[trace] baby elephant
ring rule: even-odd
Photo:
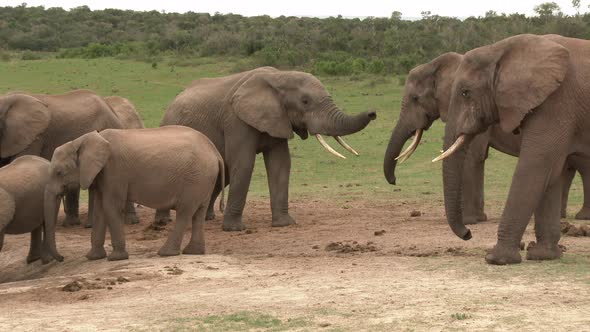
[[[18,234],[31,233],[30,249],[26,262],[31,263],[40,259],[45,264],[53,260],[43,239],[43,225],[44,217],[43,213],[44,191],[49,178],[49,162],[41,157],[26,155],[16,159],[10,164],[0,169],[0,251],[3,245],[4,234]],[[63,257],[59,255],[53,255],[57,260],[62,261]]]
[[[47,188],[53,194],[52,203],[59,202],[59,198],[70,187],[79,186],[84,189],[90,188],[94,206],[93,227],[91,237],[92,248],[86,256],[90,261],[107,257],[104,247],[106,228],[108,223],[113,249],[107,260],[120,260],[128,258],[123,227],[126,200],[157,209],[171,208],[177,210],[177,221],[172,232],[158,254],[162,256],[179,255],[183,232],[192,220],[192,233],[190,241],[182,252],[186,254],[204,254],[205,248],[203,225],[210,198],[219,176],[221,188],[225,187],[225,172],[222,158],[212,142],[204,135],[190,128],[182,126],[167,126],[153,129],[108,129],[99,133],[93,132],[84,135],[57,148],[51,160],[50,179]],[[55,219],[59,203],[46,205],[55,209],[47,212],[46,224],[47,240],[53,255],[58,255],[55,242]],[[219,206],[223,212],[223,194]]]

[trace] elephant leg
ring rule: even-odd
[[[85,255],[88,260],[95,260],[104,258],[107,256],[104,245],[106,234],[106,224],[102,200],[102,194],[95,190],[90,190],[90,197],[92,198],[91,203],[93,207],[91,215],[89,212],[89,221],[92,225],[91,238],[91,250]]]
[[[211,197],[209,201],[208,207],[205,219],[206,221],[215,219],[215,204],[219,195],[220,194],[222,189],[220,184],[221,180],[217,178],[217,181]],[[225,186],[228,186],[230,182],[229,175],[227,168],[226,167],[225,174]]]
[[[226,140],[226,153],[231,182],[226,208],[224,213],[223,226],[223,231],[240,231],[245,229],[242,219],[242,215],[246,200],[254,167],[256,154],[256,139],[252,138],[246,132],[231,140]],[[241,134],[239,130],[236,131]]]
[[[103,199],[103,209],[104,213],[110,233],[113,250],[108,256],[107,260],[112,261],[128,259],[128,253],[126,250],[126,244],[123,224],[124,226],[124,220],[126,200],[127,195],[113,195],[112,199]]]
[[[153,223],[156,225],[165,225],[171,222],[172,221],[169,208],[168,210],[163,210],[157,209],[156,212]]]
[[[93,226],[94,214],[94,207],[95,201],[94,197],[95,193],[94,189],[89,189],[88,192],[89,197],[88,200],[88,206],[87,223],[83,226],[86,228],[90,228]]]
[[[3,230],[1,231],[0,232],[0,252],[2,249],[4,241],[5,231]]]
[[[163,256],[172,256],[179,255],[182,241],[183,237],[183,233],[186,228],[193,219],[195,212],[193,209],[189,210],[185,208],[179,208],[176,212],[176,222],[172,231],[169,235],[165,243],[158,252],[158,255]]]
[[[496,246],[487,252],[486,259],[487,263],[499,265],[521,263],[521,257],[519,252],[520,242],[529,221],[533,213],[537,208],[542,200],[548,188],[555,190],[552,186],[560,180],[566,156],[560,156],[560,151],[568,150],[556,144],[544,143],[543,139],[538,137],[529,141],[529,148],[526,150],[524,138],[518,163],[514,174],[507,201],[498,230],[498,240]],[[545,147],[550,146],[556,150],[539,150],[539,146]],[[541,233],[545,233],[545,228],[542,228]],[[554,213],[559,214],[559,209]],[[558,185],[558,191],[562,187]]]
[[[281,227],[291,225],[296,223],[294,219],[288,214],[288,196],[290,169],[291,163],[289,150],[287,141],[283,140],[278,144],[274,145],[271,149],[263,152],[267,175],[270,195],[272,216],[272,227]]]
[[[570,188],[576,172],[574,168],[566,166],[562,174],[562,190],[561,199],[560,214],[561,218],[567,218],[567,208]]]
[[[471,148],[466,155],[463,177],[463,197],[464,225],[474,224],[487,220],[487,216],[484,212],[484,173],[485,159],[479,157],[476,153],[473,153]]]
[[[138,224],[139,222],[134,205],[135,204],[131,201],[127,200],[125,210],[125,224],[130,224],[128,225],[134,224]]]
[[[208,210],[204,207],[208,205],[203,205],[195,212],[192,218],[192,231],[190,241],[184,249],[182,254],[192,254],[194,255],[205,254],[204,224],[207,211]]]
[[[43,226],[41,225],[35,229],[31,233],[30,244],[30,248],[26,260],[27,264],[34,262],[42,258],[43,250],[43,241],[42,236]]]
[[[64,199],[64,211],[66,215],[63,225],[66,226],[78,225],[81,223],[79,217],[79,198],[80,190],[79,188],[75,190],[70,190],[66,192]]]
[[[590,220],[590,165],[586,165],[587,163],[582,162],[576,167],[579,172],[581,176],[583,184],[583,189],[584,201],[583,206],[579,212],[575,215],[575,219],[582,220]]]
[[[560,179],[549,187],[535,211],[535,233],[537,242],[536,245],[528,250],[526,258],[529,260],[548,260],[560,258],[563,251],[559,248],[558,243],[561,235],[560,228],[560,213],[562,189],[562,180]]]

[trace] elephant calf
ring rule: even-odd
[[[108,260],[128,259],[123,228],[123,219],[126,201],[132,201],[156,209],[175,209],[177,213],[177,224],[158,254],[164,256],[179,255],[184,228],[192,221],[192,237],[182,253],[189,254],[203,254],[205,250],[203,226],[209,202],[219,175],[221,188],[225,185],[223,159],[211,141],[204,135],[190,128],[181,126],[167,126],[153,129],[132,129],[126,130],[110,129],[86,134],[57,148],[52,158],[47,192],[46,227],[48,244],[53,255],[58,256],[55,241],[55,221],[59,204],[59,197],[72,185],[86,189],[90,187],[94,206],[94,222],[91,238],[92,247],[86,257],[91,260],[107,257],[104,246],[107,223],[110,229],[113,252],[108,256]],[[223,212],[223,190],[219,207]]]
[[[49,178],[49,162],[43,158],[27,155],[16,159],[10,164],[0,169],[0,251],[3,245],[4,234],[18,234],[31,233],[30,249],[27,258],[27,263],[31,263],[40,259],[45,263],[51,262],[51,256],[44,241],[42,236],[44,216],[43,209],[44,190]],[[55,255],[56,260],[62,261],[63,257]]]

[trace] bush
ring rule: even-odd
[[[30,51],[26,51],[21,54],[21,60],[38,60],[42,59],[42,56],[38,53]]]
[[[8,52],[0,50],[0,61],[7,62],[11,60],[11,54]]]

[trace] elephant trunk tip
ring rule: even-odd
[[[377,112],[374,110],[372,110],[367,112],[368,118],[371,120],[375,120],[377,117]]]
[[[388,174],[386,174],[386,180],[387,180],[389,184],[394,185],[396,185],[396,177],[394,175],[388,176]]]
[[[464,227],[463,226],[464,230],[457,232],[456,231],[456,235],[462,239],[462,240],[467,241],[471,239],[472,239],[472,234],[469,228]]]

